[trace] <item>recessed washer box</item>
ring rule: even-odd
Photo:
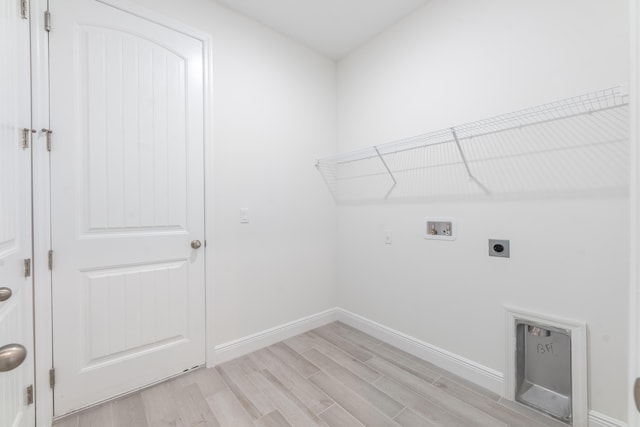
[[[445,217],[426,217],[425,221],[424,238],[432,240],[448,240],[452,241],[456,239],[457,233],[457,228],[455,218]]]

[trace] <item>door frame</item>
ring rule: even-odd
[[[53,391],[49,386],[49,370],[56,365],[53,356],[53,339],[51,273],[48,268],[48,252],[53,249],[53,268],[55,268],[55,248],[51,248],[50,158],[46,148],[34,150],[33,191],[34,267],[35,290],[34,294],[36,357],[36,418],[38,427],[50,427],[53,419],[54,401]],[[200,31],[153,11],[125,0],[87,0],[101,3],[194,38],[202,43],[203,48],[204,116],[204,157],[205,273],[205,358],[208,367],[212,365],[215,343],[214,316],[209,314],[214,305],[213,259],[213,214],[214,210],[213,137],[212,43],[210,34]],[[32,46],[33,122],[36,129],[49,129],[49,83],[48,34],[44,29],[44,13],[48,8],[48,0],[31,0],[32,36],[34,41]],[[39,132],[34,145],[43,147],[45,140],[44,132]],[[55,9],[52,13],[52,31],[55,31]],[[55,129],[54,128],[52,151],[56,146]]]
[[[30,4],[32,83],[32,127],[38,131],[33,135],[32,158],[33,262],[34,288],[35,385],[36,426],[49,427],[53,412],[53,393],[49,383],[49,371],[52,367],[51,289],[51,273],[48,267],[48,252],[51,248],[50,229],[50,188],[49,183],[50,157],[46,147],[46,137],[41,129],[50,129],[49,117],[48,34],[44,29],[44,14],[48,6],[48,0],[31,0]]]
[[[640,141],[640,0],[629,0],[630,56],[630,174],[630,277],[628,315],[629,322],[628,341],[629,350],[628,359],[628,371],[627,394],[628,398],[627,423],[628,427],[640,427],[640,413],[636,407],[633,388],[636,378],[640,378],[640,222],[640,149],[638,145]]]

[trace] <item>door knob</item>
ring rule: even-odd
[[[637,410],[640,411],[640,378],[636,378],[634,385],[634,399],[636,407]]]
[[[21,365],[26,358],[27,354],[26,348],[19,344],[8,344],[0,348],[0,372],[6,372],[14,369]]]
[[[193,240],[191,243],[191,247],[194,249],[198,249],[202,246],[201,241],[197,240]]]
[[[6,287],[0,287],[0,302],[2,302],[8,300],[12,295],[12,290]]]

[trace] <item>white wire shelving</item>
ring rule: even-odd
[[[620,186],[626,178],[626,160],[628,156],[628,94],[625,87],[618,86],[486,119],[317,160],[316,166],[337,201],[388,199],[394,197],[402,197],[464,193],[490,194],[494,192],[523,191],[546,187],[555,188],[562,185],[575,189],[581,186]]]

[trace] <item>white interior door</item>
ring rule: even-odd
[[[56,370],[55,415],[60,415],[172,376],[205,362],[204,273],[204,248],[192,249],[192,242],[204,239],[203,150],[203,45],[198,40],[94,0],[69,0],[49,3],[56,24],[50,35],[51,103],[53,146],[51,154],[52,209],[54,366]]]
[[[31,213],[30,209],[31,187],[30,156],[31,132],[26,133],[26,141],[23,141],[23,129],[30,129],[30,74],[28,9],[21,10],[20,0],[8,0],[0,2],[0,249],[0,426],[15,427],[32,427],[34,423],[34,405],[27,401],[27,389],[34,383],[33,340],[32,281],[29,271],[25,271],[25,259],[31,259]],[[19,362],[23,347],[27,358],[14,369],[4,371],[14,365],[9,358]]]

